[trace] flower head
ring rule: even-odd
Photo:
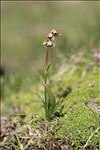
[[[46,45],[48,47],[54,47],[56,45],[49,39],[48,39],[42,43],[44,44],[42,45]]]
[[[52,29],[48,35],[46,39],[43,43],[43,45],[46,45],[48,47],[54,47],[55,45],[55,41],[58,36],[58,32],[54,29]]]
[[[54,29],[52,29],[51,32],[55,37],[58,37],[58,32]]]

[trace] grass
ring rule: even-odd
[[[73,150],[83,149],[100,150],[100,144],[99,140],[100,134],[99,130],[100,124],[99,120],[100,116],[99,110],[100,104],[100,84],[99,80],[100,76],[100,68],[96,65],[96,61],[94,57],[94,52],[100,50],[100,28],[99,30],[100,23],[99,2],[59,2],[2,2],[2,63],[6,69],[6,75],[1,79],[2,91],[1,100],[2,98],[1,116],[6,117],[7,121],[3,126],[4,130],[1,130],[2,139],[1,142],[2,150],[7,149],[7,150],[16,149],[28,150],[35,149],[49,149],[50,145],[54,149],[58,149],[58,147],[66,147]],[[43,80],[41,76],[44,72],[44,56],[45,52],[43,46],[42,47],[43,40],[46,34],[52,27],[56,27],[62,35],[58,40],[56,48],[50,50],[50,62],[53,67],[50,73],[52,74],[54,96],[59,100],[59,96],[64,99],[64,106],[63,113],[66,114],[62,117],[56,115],[53,120],[49,121],[45,120],[45,113],[42,106],[41,97],[44,98],[43,91]],[[70,89],[70,93],[66,94],[67,89]],[[8,134],[2,132],[6,130]]]

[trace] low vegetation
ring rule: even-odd
[[[1,130],[1,150],[100,150],[100,51],[100,22],[97,3],[86,3],[77,3],[77,8],[73,1],[72,4],[64,2],[61,6],[61,2],[53,3],[47,2],[30,2],[28,6],[26,2],[20,2],[20,8],[18,2],[12,3],[5,2],[3,8],[3,14],[4,14],[2,22],[3,26],[2,31],[4,43],[2,48],[3,52],[2,56],[5,58],[3,62],[8,69],[3,71],[1,78]],[[31,18],[36,21],[35,30],[36,36],[32,35],[27,36],[25,31],[30,32],[30,27],[26,25],[28,21],[32,25]],[[25,30],[20,36],[20,40],[23,39],[19,46],[17,44],[17,37],[12,39],[7,40],[7,35],[12,35],[18,33],[17,31],[21,32],[24,24]],[[50,31],[42,45],[43,38],[49,26],[50,27],[55,25],[50,22],[57,22],[59,30],[54,29]],[[21,64],[19,68],[19,72],[17,72],[17,67],[15,62],[19,57],[24,58],[17,63]],[[18,23],[17,30],[12,28],[14,18],[17,18],[16,21]],[[14,43],[14,53],[13,51],[12,40]],[[77,18],[73,16],[78,16],[79,12],[81,15]],[[51,20],[53,15],[54,15],[55,20]],[[44,15],[43,24],[41,19]],[[10,69],[14,71],[12,74],[9,70]],[[36,26],[40,23],[40,28]],[[27,44],[26,39],[30,39]],[[31,9],[36,6],[37,9]],[[33,48],[35,57],[33,57]],[[10,12],[14,10],[14,14]],[[29,50],[27,55],[27,47]],[[36,13],[37,15],[30,16]],[[72,17],[68,14],[73,14]],[[7,20],[10,16],[10,21]],[[32,46],[34,42],[34,49]],[[32,64],[34,69],[32,71]],[[89,9],[91,5],[92,9]],[[6,26],[7,22],[9,26]],[[35,6],[31,5],[34,3]],[[5,51],[7,46],[7,51]],[[25,17],[26,14],[27,20]],[[67,22],[66,18],[67,15]]]
[[[99,79],[100,69],[96,64],[95,59],[87,65],[88,61],[84,57],[80,55],[79,62],[75,63],[74,61],[75,66],[69,64],[70,68],[67,68],[67,63],[64,68],[59,70],[59,72],[52,78],[57,78],[57,80],[54,80],[53,87],[54,95],[58,98],[64,98],[64,108],[62,112],[64,116],[56,112],[53,119],[50,121],[45,120],[45,116],[44,109],[42,106],[41,99],[40,97],[44,97],[43,94],[43,87],[38,83],[35,87],[31,87],[30,91],[24,92],[26,91],[21,91],[8,98],[9,100],[8,105],[6,99],[2,104],[3,112],[12,112],[11,108],[15,107],[14,108],[15,114],[11,115],[10,120],[5,120],[6,125],[4,127],[1,132],[2,140],[1,144],[3,149],[9,146],[10,148],[17,149],[45,149],[49,149],[50,145],[52,147],[51,149],[80,149],[99,149],[100,145],[99,141],[100,131],[99,133],[100,127],[100,118],[99,120],[100,114],[99,115],[100,107],[100,93],[99,95],[100,90]],[[36,94],[38,88],[40,94]],[[31,115],[33,111],[35,114]],[[62,74],[61,76],[61,72],[65,72]],[[8,137],[10,141],[8,143]],[[5,110],[8,108],[10,110]],[[82,61],[84,64],[83,66]],[[3,132],[6,131],[6,133]],[[81,67],[80,65],[81,62]],[[51,94],[50,97],[51,99]],[[31,118],[32,115],[32,120]]]

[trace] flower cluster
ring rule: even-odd
[[[58,36],[58,32],[54,29],[52,29],[48,35],[46,39],[43,43],[43,45],[47,46],[48,47],[54,47],[55,45],[55,41]]]

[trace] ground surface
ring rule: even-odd
[[[100,95],[100,82],[98,82],[100,77],[100,68],[96,64],[94,60],[94,62],[86,60],[84,57],[79,54],[77,54],[81,56],[78,61],[74,60],[73,59],[74,63],[66,64],[60,68],[57,74],[53,77],[54,81],[54,85],[53,90],[55,91],[55,95],[58,95],[70,88],[71,89],[70,93],[66,96],[63,95],[64,101],[64,111],[66,114],[62,117],[55,117],[52,121],[46,122],[43,109],[41,105],[42,104],[40,98],[37,94],[37,89],[41,96],[43,88],[41,84],[37,84],[29,89],[29,91],[23,91],[23,90],[19,92],[15,95],[8,97],[5,100],[2,104],[2,113],[5,114],[9,111],[10,118],[2,118],[2,123],[3,123],[1,132],[2,142],[1,140],[2,149],[13,149],[34,149],[49,150],[49,148],[53,149],[64,150],[82,149],[86,143],[86,149],[94,150],[97,149],[99,150],[100,146],[99,140],[100,134],[99,130],[100,124]],[[91,135],[95,132],[96,128],[98,130],[90,139],[87,144],[87,141]],[[69,62],[71,62],[71,58]],[[9,98],[9,102],[7,101]],[[33,117],[32,115],[33,112]]]

